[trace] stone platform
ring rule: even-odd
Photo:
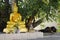
[[[13,34],[0,34],[0,40],[27,40],[32,39],[43,38],[43,33],[41,32],[31,32],[27,33],[23,33]]]

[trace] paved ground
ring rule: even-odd
[[[33,33],[24,33],[12,34],[0,34],[0,40],[60,40],[60,33],[50,34],[52,33],[43,33],[39,32],[35,32]]]

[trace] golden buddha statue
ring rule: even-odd
[[[14,33],[16,28],[18,28],[20,32],[27,32],[27,27],[26,29],[25,23],[26,22],[22,21],[22,17],[20,13],[18,13],[18,6],[17,8],[16,3],[14,3],[12,11],[13,11],[10,15],[10,21],[7,22],[7,26],[3,31],[3,32],[8,33]]]

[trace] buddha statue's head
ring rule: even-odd
[[[18,11],[18,7],[16,6],[16,2],[15,4],[14,2],[13,7],[12,9],[13,13],[17,13]]]

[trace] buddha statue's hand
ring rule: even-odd
[[[17,18],[16,19],[12,19],[13,22],[17,22],[21,19]]]

